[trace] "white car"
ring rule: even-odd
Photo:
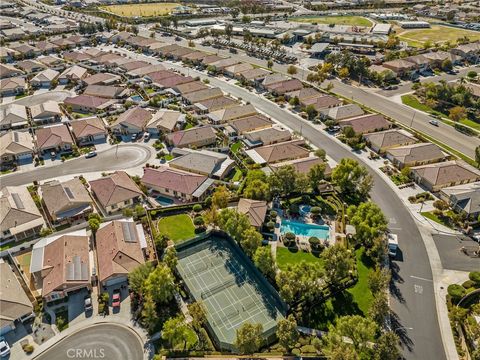
[[[429,122],[430,124],[438,127],[439,126],[439,122],[436,120],[430,120]]]
[[[3,337],[0,337],[0,357],[5,357],[9,355],[10,353],[10,347],[9,345]]]

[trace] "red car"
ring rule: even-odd
[[[112,298],[112,307],[117,308],[115,307],[120,307],[121,299],[120,291],[118,290],[114,290]]]

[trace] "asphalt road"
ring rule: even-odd
[[[140,144],[124,144],[117,147],[113,147],[105,151],[99,153],[96,157],[88,159],[81,157],[61,163],[59,160],[58,165],[38,167],[31,171],[14,173],[0,176],[0,186],[12,186],[30,184],[35,180],[40,181],[66,175],[82,174],[90,172],[122,170],[135,167],[140,166],[147,162],[154,151],[151,147]]]
[[[443,268],[446,269],[461,271],[478,271],[480,268],[480,258],[470,257],[461,252],[461,248],[465,247],[470,254],[479,249],[479,244],[473,240],[466,236],[460,235],[450,235],[438,233],[433,235],[433,239],[439,252]]]
[[[126,327],[114,324],[101,324],[86,328],[75,333],[62,340],[45,352],[35,358],[37,360],[92,359],[139,360],[143,360],[143,345],[135,333]]]
[[[380,206],[390,222],[390,230],[398,235],[401,257],[393,262],[394,272],[394,280],[392,288],[391,308],[394,313],[392,326],[396,333],[401,336],[405,358],[422,360],[427,359],[441,360],[446,359],[440,333],[436,310],[431,271],[426,250],[418,229],[411,215],[392,189],[376,172],[371,170],[375,183],[372,193],[372,200]],[[333,140],[330,136],[306,123],[269,101],[244,89],[213,77],[209,77],[210,85],[220,87],[224,91],[251,103],[258,109],[284,124],[293,130],[299,132],[315,145],[324,149],[334,160],[339,161],[343,158],[354,158],[362,162],[354,153]],[[205,78],[204,74],[190,70],[191,73]],[[174,65],[175,69],[186,71],[180,66]]]

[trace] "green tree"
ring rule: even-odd
[[[141,313],[141,322],[143,326],[147,328],[149,332],[153,331],[158,322],[158,316],[155,303],[151,294],[147,294],[144,299],[143,306]]]
[[[188,309],[190,314],[192,318],[192,324],[195,329],[200,329],[207,322],[205,306],[204,305],[201,301],[197,301],[188,305]]]
[[[336,244],[325,249],[321,254],[321,258],[324,263],[324,268],[327,280],[330,284],[335,285],[341,280],[348,276],[350,271],[353,267],[354,262],[353,260],[352,253],[349,249],[344,246],[340,244]]]
[[[252,354],[259,350],[264,341],[262,336],[263,332],[263,327],[261,323],[255,324],[245,322],[237,329],[236,333],[236,337],[234,345],[237,349],[239,353],[244,354]]]
[[[321,267],[316,263],[309,263],[303,261],[293,264],[288,264],[286,268],[276,274],[276,281],[280,294],[285,301],[289,303],[292,303],[296,301],[307,301],[318,297],[321,287],[317,285],[319,280],[323,277],[324,273]]]
[[[163,261],[169,268],[173,273],[175,269],[178,262],[177,254],[176,251],[175,247],[171,246],[166,249],[163,259]]]
[[[138,266],[129,273],[128,276],[129,287],[134,293],[141,294],[143,293],[145,283],[147,279],[150,274],[154,269],[152,262],[148,262]]]
[[[240,243],[242,241],[242,237],[245,231],[251,227],[249,219],[247,215],[239,213],[234,209],[228,208],[222,210],[218,215],[218,224],[219,228],[229,234],[233,239]]]
[[[477,164],[477,167],[480,167],[480,146],[477,146],[475,149],[475,160]]]
[[[389,269],[381,268],[377,266],[376,269],[368,274],[368,286],[373,295],[377,293],[385,291],[389,285],[391,277]]]
[[[241,237],[240,244],[242,248],[249,257],[252,257],[257,249],[261,246],[263,238],[261,234],[254,228],[250,226],[250,227],[246,229],[243,233]]]
[[[269,200],[271,196],[270,193],[270,186],[265,180],[259,179],[255,179],[248,181],[247,179],[246,183],[247,183],[243,191],[243,196],[249,199],[260,200]]]
[[[279,168],[268,177],[268,184],[269,182],[271,192],[282,196],[286,196],[290,194],[296,190],[296,186],[297,173],[293,165],[286,165]]]
[[[306,114],[307,112],[308,119],[312,120],[313,119],[317,116],[317,111],[313,105],[308,105],[305,109]]]
[[[380,236],[387,228],[388,222],[380,208],[372,201],[362,203],[358,206],[352,205],[347,209],[347,213],[350,223],[355,226],[356,232],[355,238],[358,243],[368,247],[372,246],[374,239]]]
[[[296,178],[295,181],[295,185],[296,191],[302,194],[309,192],[310,188],[310,179],[308,175],[308,174],[297,172]]]
[[[356,352],[351,345],[344,342],[342,336],[334,332],[328,332],[326,336],[323,337],[323,341],[324,347],[320,350],[328,356],[329,360],[358,360],[359,358]]]
[[[94,235],[95,235],[100,226],[101,223],[101,219],[100,215],[96,213],[93,213],[88,216],[88,221],[89,227]]]
[[[348,337],[352,342],[354,349],[358,352],[360,352],[367,347],[367,343],[374,340],[377,326],[372,320],[363,317],[359,315],[353,315],[349,316],[345,316],[338,318],[335,327],[331,326],[328,331],[341,336]]]
[[[166,341],[170,346],[171,349],[180,350],[189,350],[193,348],[196,344],[198,340],[197,336],[194,330],[189,326],[185,322],[182,316],[180,315],[174,318],[171,318],[164,323],[162,330],[162,339]]]
[[[388,300],[386,292],[383,291],[378,293],[374,294],[374,298],[368,311],[368,317],[380,326],[384,324],[387,317],[390,311]]]
[[[400,341],[398,336],[392,331],[389,331],[381,334],[376,343],[374,350],[374,360],[398,360],[401,356],[399,348]]]
[[[332,173],[332,181],[340,188],[341,192],[347,195],[356,195],[362,198],[367,196],[373,186],[373,179],[366,168],[360,165],[356,160],[348,158],[343,158],[340,162],[334,169]]]
[[[272,69],[273,65],[274,64],[272,60],[268,60],[267,63],[267,65],[268,69]]]
[[[220,186],[216,188],[212,197],[212,204],[218,209],[222,209],[227,207],[229,199],[229,193],[228,189],[224,186]]]
[[[282,319],[278,321],[276,334],[280,345],[289,353],[295,345],[299,338],[299,334],[297,328],[297,323],[293,315],[291,314],[286,318]]]
[[[269,247],[258,247],[255,252],[254,257],[253,255],[253,260],[258,269],[268,278],[273,279],[275,275],[275,262],[272,256],[271,251]]]
[[[461,106],[455,106],[449,110],[449,118],[452,120],[457,122],[463,119],[467,116],[467,113],[465,107]]]
[[[174,283],[174,279],[171,271],[168,266],[160,263],[149,275],[145,282],[145,288],[144,292],[151,295],[153,299],[156,303],[166,303],[173,299],[174,291],[175,290]]]
[[[316,191],[321,181],[325,179],[325,177],[326,163],[320,163],[311,167],[308,173],[308,176],[312,190]]]
[[[341,79],[347,79],[345,78],[349,77],[350,73],[348,68],[346,67],[344,67],[340,69],[339,68],[338,75]]]
[[[314,151],[314,155],[320,158],[325,161],[326,159],[326,151],[324,149],[320,148],[319,148]]]
[[[287,69],[287,73],[290,75],[294,75],[297,74],[297,69],[294,65],[290,65]]]

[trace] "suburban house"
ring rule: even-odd
[[[123,87],[118,86],[102,85],[88,85],[82,94],[86,95],[93,96],[102,98],[111,99],[121,98],[127,96],[130,90]]]
[[[38,124],[44,124],[56,122],[60,121],[62,117],[62,112],[57,102],[50,100],[43,103],[31,106],[30,110],[32,121]]]
[[[39,194],[41,197],[46,209],[46,212],[51,222],[56,225],[73,223],[82,220],[86,220],[89,214],[93,211],[92,200],[87,190],[78,177],[76,177],[70,180],[62,182],[55,180],[47,182],[40,186]]]
[[[50,152],[70,152],[74,143],[67,125],[63,124],[40,128],[37,128],[35,132],[36,140],[36,147],[39,152],[43,154]]]
[[[194,81],[193,77],[175,74],[172,76],[160,79],[153,80],[152,83],[155,86],[161,89],[168,89],[176,86]]]
[[[180,129],[182,125],[186,122],[185,118],[185,114],[178,111],[168,110],[160,110],[155,113],[147,124],[146,129],[150,134],[155,135],[170,133]]]
[[[14,163],[25,163],[33,161],[34,145],[32,135],[27,131],[10,131],[0,135],[0,166],[3,168]]]
[[[28,125],[28,119],[27,110],[25,106],[16,104],[8,104],[0,109],[0,130],[5,130],[13,128],[14,129],[22,128]]]
[[[397,59],[389,61],[383,63],[382,66],[393,71],[396,75],[400,77],[404,76],[417,69],[417,65],[415,63],[402,59]]]
[[[17,95],[22,94],[25,92],[26,82],[25,84],[25,79],[21,77],[10,77],[12,78],[8,78],[0,80],[0,96],[13,96]]]
[[[274,123],[271,119],[262,114],[256,114],[251,116],[245,117],[231,121],[229,124],[235,131],[237,135],[241,135],[249,132],[256,131],[272,127]]]
[[[112,85],[121,80],[121,76],[118,75],[105,72],[101,72],[103,73],[99,73],[89,76],[85,77],[82,81],[87,85]]]
[[[473,219],[477,219],[480,214],[480,182],[473,182],[475,183],[466,184],[450,187],[443,188],[439,193],[440,198],[449,203],[452,208],[456,211],[460,213],[464,213]]]
[[[214,98],[195,103],[193,106],[194,110],[199,114],[205,114],[224,109],[230,108],[239,105],[239,101],[227,96],[222,96]]]
[[[240,198],[236,209],[239,213],[247,215],[249,220],[250,224],[258,230],[260,230],[263,224],[268,208],[267,202],[265,201],[253,200],[244,198]]]
[[[28,74],[32,74],[40,72],[47,69],[47,67],[43,64],[38,61],[30,60],[22,60],[24,61],[19,61],[16,66],[24,71]]]
[[[182,84],[178,85],[172,88],[172,90],[179,94],[183,95],[201,90],[208,89],[207,85],[200,81],[195,81],[190,83]]]
[[[217,139],[215,129],[211,126],[204,126],[202,127],[196,127],[185,130],[175,132],[167,135],[166,140],[168,144],[178,148],[182,148],[187,147],[194,148],[192,147],[198,148],[215,144]]]
[[[221,89],[216,87],[214,88],[209,88],[201,90],[199,90],[195,92],[191,92],[187,94],[183,94],[182,96],[183,100],[186,104],[192,104],[200,102],[211,99],[220,97],[224,95]]]
[[[327,95],[323,96],[319,96],[301,100],[300,103],[301,107],[304,108],[311,106],[318,112],[341,105],[342,101],[336,97],[330,95]]]
[[[325,94],[321,93],[315,89],[310,87],[306,87],[308,88],[304,88],[297,90],[285,93],[285,98],[288,100],[293,98],[297,98],[298,99],[300,103],[304,101],[309,100],[311,99],[325,96]]]
[[[59,75],[58,80],[59,84],[68,84],[69,82],[76,83],[82,80],[86,77],[87,77],[88,73],[87,69],[77,65],[73,65],[73,66],[67,68]]]
[[[66,297],[70,292],[85,288],[91,289],[91,281],[93,264],[90,264],[90,242],[85,229],[61,235],[54,235],[42,239],[33,245],[31,259],[30,270],[36,289],[41,290],[42,298],[47,302],[54,301]]]
[[[214,185],[214,180],[207,177],[207,176],[196,174],[164,166],[162,166],[157,169],[149,168],[144,168],[144,174],[141,181],[148,188],[149,192],[152,192],[186,201],[201,201],[208,195],[210,188]]]
[[[269,166],[275,171],[284,166],[293,166],[297,173],[308,174],[311,168],[317,165],[321,164],[325,164],[325,177],[329,178],[331,176],[332,170],[328,163],[322,159],[318,157],[313,156],[309,156],[309,157],[292,160],[287,161],[273,164]]]
[[[457,47],[450,50],[452,54],[457,55],[468,61],[473,62],[474,62],[478,61],[478,57],[480,54],[480,42],[476,42],[459,45]]]
[[[348,119],[348,118],[360,116],[364,114],[364,112],[361,107],[356,104],[349,104],[347,105],[339,106],[331,108],[322,112],[326,117],[331,119],[335,121],[339,121],[344,119]]]
[[[304,158],[308,157],[310,152],[302,146],[305,144],[303,140],[292,140],[286,142],[254,148],[246,151],[246,153],[255,163],[260,164],[273,163],[297,159]]]
[[[282,74],[278,73],[274,73],[265,76],[260,85],[261,90],[262,89],[267,90],[269,86],[272,86],[273,84],[280,83],[285,81],[290,80],[290,78]],[[294,89],[297,90],[299,89]],[[295,90],[290,90],[293,91]]]
[[[78,95],[73,97],[69,97],[64,100],[64,105],[71,108],[73,112],[88,113],[96,113],[108,111],[111,107],[111,106],[117,102],[116,100],[102,98],[94,96],[82,95]]]
[[[142,108],[137,106],[129,109],[120,115],[117,119],[111,126],[112,131],[117,134],[136,134],[141,132],[145,130],[147,124],[152,118],[152,113]]]
[[[3,276],[0,276],[0,307],[2,311],[0,315],[0,336],[15,330],[17,325],[24,319],[32,316],[33,310],[33,304],[25,292],[16,275],[8,263],[0,259],[0,272]]]
[[[387,150],[386,155],[389,160],[397,167],[401,169],[405,167],[409,167],[423,165],[437,162],[445,160],[447,156],[438,146],[432,143],[415,143],[415,144],[400,146]]]
[[[127,76],[131,78],[140,78],[144,76],[158,71],[165,70],[165,67],[161,64],[157,64],[155,65],[151,65],[135,69],[130,71],[126,73]]]
[[[226,68],[240,63],[240,60],[238,60],[234,58],[225,58],[227,59],[222,59],[215,62],[209,64],[209,66],[213,66],[214,67],[216,71],[221,72]]]
[[[271,74],[271,72],[265,69],[261,68],[254,68],[254,69],[242,71],[236,77],[236,78],[247,82],[250,83],[258,85],[265,79],[265,77]]]
[[[24,73],[23,71],[17,68],[12,65],[6,64],[0,64],[0,79],[3,79],[13,77],[18,77]]]
[[[383,115],[379,114],[366,114],[361,116],[344,120],[339,121],[339,125],[343,128],[348,126],[352,127],[356,134],[363,134],[388,129],[394,125],[390,121],[386,120]]]
[[[232,65],[225,68],[223,72],[227,76],[234,78],[234,77],[238,77],[242,72],[253,69],[254,68],[252,64],[246,63],[237,63],[239,64]]]
[[[42,71],[33,77],[30,81],[31,86],[36,87],[50,87],[53,85],[53,81],[55,81],[60,74],[58,71],[51,69],[47,69]]]
[[[236,163],[225,154],[220,153],[207,150],[192,150],[187,148],[183,149],[179,148],[174,148],[171,153],[176,157],[168,163],[171,168],[182,170],[215,178],[222,179],[230,173]]]
[[[266,90],[272,94],[276,96],[283,95],[286,93],[302,89],[303,88],[303,84],[300,80],[296,79],[291,79],[279,82],[278,82],[271,84],[265,86]]]
[[[44,220],[28,190],[25,186],[9,187],[3,187],[0,191],[0,239],[2,242],[11,240],[20,241],[32,237],[40,232],[44,224]]]
[[[472,166],[458,160],[454,160],[450,161],[419,166],[411,168],[412,175],[417,183],[425,187],[428,191],[436,192],[443,188],[480,181],[480,172]]]
[[[101,206],[103,211],[107,214],[112,214],[125,208],[130,207],[141,202],[144,194],[126,172],[122,171],[117,171],[112,174],[89,182],[91,191],[98,202]]]
[[[125,220],[117,220],[106,223],[102,223],[96,234],[96,250],[98,269],[98,280],[101,285],[108,287],[126,282],[128,274],[137,267],[145,263],[145,249],[147,245],[144,232],[141,224],[137,224],[132,220],[123,219]]]
[[[243,134],[243,142],[250,148],[267,145],[273,144],[286,141],[291,140],[292,136],[290,131],[279,126],[271,127]]]
[[[96,117],[87,118],[71,121],[70,125],[72,129],[73,136],[74,136],[79,146],[83,146],[92,144],[105,143],[107,139],[107,131],[104,122],[100,118]]]
[[[395,148],[399,146],[411,145],[417,142],[414,136],[407,132],[403,130],[399,129],[393,129],[389,130],[370,133],[363,136],[367,143],[370,148],[374,151],[381,154],[390,149]]]
[[[254,106],[250,104],[246,105],[243,104],[219,110],[207,114],[207,118],[214,124],[218,124],[228,122],[240,118],[257,114],[257,111]]]

